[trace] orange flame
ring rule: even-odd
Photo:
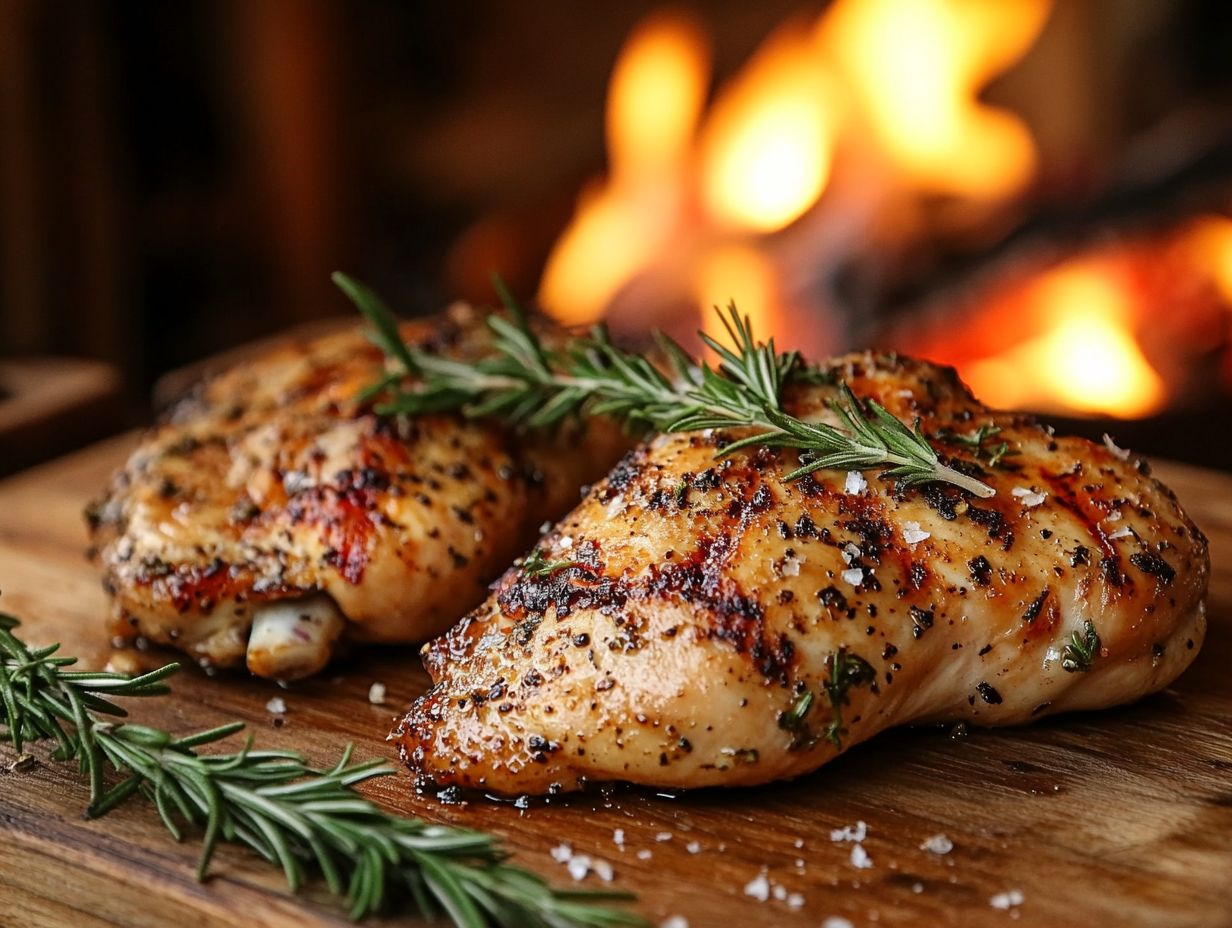
[[[1035,170],[1035,149],[1026,128],[1016,117],[978,102],[984,84],[1019,59],[1037,38],[1052,0],[840,0],[812,24],[793,20],[774,32],[720,94],[701,122],[709,78],[709,47],[697,24],[678,13],[655,13],[634,30],[614,67],[607,104],[608,179],[584,191],[575,217],[553,248],[538,293],[542,306],[569,324],[597,320],[635,278],[673,265],[671,273],[649,274],[677,291],[658,294],[667,306],[692,293],[701,306],[726,303],[736,294],[703,290],[751,267],[746,251],[762,235],[786,228],[823,200],[828,186],[847,180],[840,201],[879,203],[901,210],[886,196],[939,191],[985,203],[1020,191]],[[740,253],[742,270],[724,276],[715,270],[722,257]],[[834,159],[844,146],[856,154],[845,179]],[[761,331],[775,335],[768,319],[757,319]],[[765,305],[786,306],[781,292]]]
[[[607,111],[607,138],[611,173],[607,184],[594,185],[580,197],[576,217],[557,242],[547,260],[538,298],[544,308],[568,324],[585,324],[598,320],[615,294],[639,269],[648,266],[678,232],[686,200],[685,174],[709,80],[708,44],[696,24],[679,13],[652,15],[636,29],[621,52],[610,81]]]
[[[1043,410],[1067,410],[1131,418],[1160,410],[1167,396],[1162,380],[1144,356],[1131,333],[1136,303],[1124,280],[1098,263],[1074,260],[1051,271],[1030,285],[1025,297],[1025,311],[1036,320],[1038,335],[992,357],[960,365],[960,372],[980,398],[994,406]]]
[[[718,222],[765,233],[781,229],[799,217],[819,199],[829,177],[834,133],[835,93],[807,29],[802,24],[790,23],[771,36],[735,80],[725,87],[710,112],[702,138],[702,195],[706,205]]]
[[[1015,116],[979,103],[977,94],[990,79],[1019,60],[1034,43],[1051,9],[1047,0],[842,0],[818,24],[818,40],[833,58],[886,153],[910,179],[926,188],[981,199],[998,199],[1016,192],[1035,174],[1036,150],[1026,126]]]

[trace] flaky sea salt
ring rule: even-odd
[[[559,863],[567,863],[572,857],[572,849],[570,845],[563,843],[551,849],[549,853],[553,860]]]
[[[799,893],[792,893],[787,896],[786,902],[788,906],[793,909],[798,909],[803,907],[805,903],[805,897]]]
[[[1129,526],[1124,526],[1106,536],[1109,540],[1113,540],[1126,537],[1133,535],[1133,531]]]
[[[792,577],[799,576],[802,559],[796,555],[783,558],[780,567],[780,574],[785,577]]]
[[[770,885],[767,877],[765,873],[761,873],[744,886],[744,893],[760,902],[764,902],[769,898],[770,890]]]
[[[845,484],[845,493],[855,495],[862,494],[867,488],[868,484],[866,479],[862,473],[858,471],[848,471],[846,475]]]
[[[862,819],[853,825],[847,825],[840,829],[831,829],[830,836],[831,841],[835,843],[850,842],[862,842],[867,836],[867,825]]]
[[[373,682],[370,686],[368,693],[368,701],[374,705],[382,705],[386,702],[387,689],[384,683],[378,682]]]
[[[1024,505],[1030,508],[1036,507],[1042,504],[1046,499],[1048,494],[1028,487],[1013,487],[1011,493],[1014,497],[1019,498]]]
[[[640,860],[648,860],[652,858],[653,854],[649,849],[642,849],[637,852],[636,856]]]
[[[572,856],[567,862],[566,866],[570,875],[575,882],[583,880],[591,870],[591,858],[585,854]]]
[[[921,849],[937,855],[944,855],[952,851],[954,846],[952,841],[946,834],[936,834],[925,840],[920,846]]]
[[[845,918],[837,916],[831,916],[826,918],[822,924],[822,928],[854,928],[853,923],[849,920]]]
[[[287,713],[287,706],[283,698],[275,696],[268,700],[265,707],[270,714],[281,715]]]
[[[619,847],[623,847],[625,842],[625,834],[623,829],[618,828],[613,830],[613,843]]]
[[[1016,889],[1000,893],[992,897],[989,903],[991,907],[1000,910],[1007,910],[1013,907],[1021,905],[1024,901],[1024,896],[1022,892]]]
[[[701,848],[700,842],[696,841],[690,841],[686,846],[686,851],[690,854],[696,854],[700,852]]]
[[[864,568],[850,568],[841,572],[841,577],[843,581],[853,586],[860,586],[864,580]]]
[[[860,548],[852,543],[848,542],[841,547],[840,553],[844,563],[850,565],[855,559],[860,557],[862,553]]]
[[[611,882],[614,877],[614,870],[611,864],[605,860],[595,859],[591,863],[591,869],[603,882]]]
[[[1114,456],[1123,461],[1128,460],[1130,456],[1130,450],[1119,448],[1109,434],[1104,433],[1103,438],[1103,442],[1105,446]]]
[[[689,922],[682,916],[678,915],[674,915],[669,917],[660,923],[660,928],[689,928]]]
[[[851,848],[850,861],[853,867],[857,869],[871,869],[874,863],[861,844],[857,843]]]
[[[673,833],[665,831],[664,832],[660,832],[655,835],[655,840],[660,843],[670,841],[673,837]]]
[[[927,531],[922,530],[919,523],[914,521],[906,521],[903,526],[903,538],[905,542],[910,545],[915,545],[931,537],[931,533]]]

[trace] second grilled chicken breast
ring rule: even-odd
[[[662,435],[630,454],[540,545],[533,558],[507,572],[486,603],[424,652],[435,686],[415,703],[395,734],[406,763],[428,783],[515,794],[577,789],[589,779],[682,787],[763,783],[812,771],[845,749],[895,724],[962,719],[985,725],[1017,724],[1057,712],[1104,707],[1133,700],[1167,685],[1191,662],[1204,638],[1203,600],[1209,569],[1206,541],[1167,489],[1116,447],[1056,435],[1029,417],[990,411],[971,397],[950,369],[894,357],[857,354],[828,364],[828,372],[908,423],[917,418],[936,447],[977,467],[997,494],[985,500],[940,483],[905,490],[879,475],[821,471],[792,483],[783,479],[799,462],[794,451],[745,450],[718,462],[714,453],[742,432]],[[787,394],[786,408],[805,419],[828,419],[833,386],[796,386]]]
[[[547,435],[517,436],[496,424],[440,415],[409,419],[378,416],[356,396],[379,374],[383,356],[358,329],[286,345],[207,382],[147,436],[88,514],[95,554],[114,604],[110,627],[115,636],[175,645],[210,667],[246,666],[258,675],[290,680],[319,671],[344,641],[419,642],[439,633],[483,598],[489,582],[537,537],[538,527],[575,504],[580,486],[603,475],[629,444],[617,427],[600,420]],[[489,351],[490,335],[479,314],[459,305],[443,318],[404,325],[403,337],[429,350],[474,359]]]

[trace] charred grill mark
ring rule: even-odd
[[[990,563],[984,555],[980,555],[968,562],[968,568],[970,576],[975,584],[982,587],[987,587],[991,583],[992,571],[992,567]]]
[[[1129,562],[1140,570],[1155,577],[1161,585],[1170,585],[1175,578],[1176,572],[1174,568],[1159,556],[1144,552],[1138,552],[1130,555]]]
[[[974,522],[986,528],[989,538],[1002,540],[1002,549],[1008,551],[1012,548],[1014,541],[1014,534],[1007,526],[1005,515],[997,510],[968,505],[966,515]]]
[[[1050,588],[1046,587],[1028,606],[1023,615],[1023,622],[1029,625],[1033,624],[1040,614],[1050,593]]]
[[[1050,494],[1055,502],[1075,515],[1083,524],[1090,538],[1094,540],[1102,555],[1099,566],[1106,581],[1114,587],[1120,587],[1125,579],[1121,566],[1120,556],[1115,546],[1109,539],[1101,524],[1107,514],[1097,501],[1095,493],[1099,488],[1087,485],[1081,492],[1074,485],[1084,474],[1082,466],[1077,466],[1067,473],[1054,474],[1042,469],[1039,474],[1049,484]],[[1086,547],[1079,545],[1071,558],[1071,566],[1089,563]]]

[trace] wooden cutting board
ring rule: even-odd
[[[1232,918],[1232,477],[1162,464],[1158,468],[1211,539],[1213,562],[1208,643],[1177,685],[1132,707],[1049,720],[1028,728],[953,735],[944,728],[891,731],[801,781],[751,790],[666,796],[626,789],[518,808],[486,801],[451,806],[413,792],[407,775],[374,783],[371,794],[398,812],[498,832],[523,862],[563,885],[572,879],[549,852],[560,844],[613,865],[615,887],[639,893],[638,908],[655,923],[678,914],[692,927],[741,925],[818,926],[835,916],[859,926],[1034,925],[1226,926]],[[192,877],[196,845],[173,843],[149,808],[135,802],[99,822],[82,821],[87,793],[73,770],[42,763],[29,771],[0,773],[0,924],[7,926],[345,925],[339,909],[320,893],[289,897],[276,874],[255,856],[230,847],[219,854],[213,879],[201,886]],[[105,604],[95,571],[83,558],[85,539],[79,511],[134,441],[126,436],[0,483],[0,609],[25,617],[24,635],[34,645],[56,641],[98,667],[109,658],[100,628]],[[242,717],[265,745],[294,748],[325,764],[350,740],[361,758],[390,756],[383,739],[395,713],[428,683],[412,648],[363,653],[328,678],[282,690],[268,682],[187,671],[174,680],[174,696],[135,706],[135,718],[179,732]],[[851,844],[831,841],[831,830],[866,822],[869,868],[854,867]],[[275,728],[265,703],[276,694],[288,704],[284,726]],[[366,695],[374,680],[388,685],[388,705],[371,706]],[[954,844],[944,856],[920,847],[938,833]],[[764,873],[769,899],[753,897]],[[0,771],[13,758],[0,749]]]

